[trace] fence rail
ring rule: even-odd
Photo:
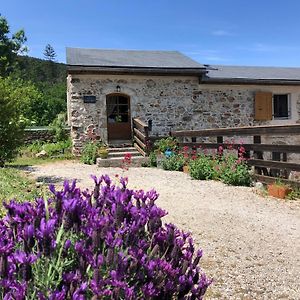
[[[246,143],[242,145],[246,151],[247,163],[255,168],[255,176],[257,180],[266,183],[274,182],[278,177],[282,177],[281,180],[294,186],[300,187],[300,182],[287,179],[289,171],[295,171],[300,172],[300,162],[287,162],[287,153],[294,154],[300,154],[300,144],[261,144],[262,136],[269,136],[281,138],[285,140],[290,136],[299,136],[300,141],[300,124],[293,125],[256,126],[232,128],[221,128],[213,129],[173,131],[170,135],[179,139],[181,139],[178,146],[200,147],[208,149],[217,149],[221,146],[225,149],[235,149],[238,151],[242,144],[233,142],[229,144],[224,142],[224,137],[247,136],[252,138],[253,143]],[[216,136],[216,141],[210,142],[197,142],[197,138],[211,138]],[[264,152],[271,152],[274,157],[270,160],[264,159]],[[185,141],[185,139],[192,139],[192,141]]]
[[[133,132],[134,146],[144,157],[149,155],[149,129],[147,124],[138,118],[133,118],[132,122],[133,126]]]

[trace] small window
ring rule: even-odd
[[[290,110],[290,99],[288,94],[274,94],[273,97],[273,115],[274,119],[285,119],[290,118],[291,115]]]

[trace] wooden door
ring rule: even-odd
[[[111,94],[106,97],[107,118],[108,130],[108,140],[131,140],[132,136],[131,128],[130,105],[130,97],[126,95],[118,94]]]

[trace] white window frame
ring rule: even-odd
[[[272,112],[273,120],[284,120],[291,119],[292,116],[291,115],[292,111],[291,113],[291,94],[287,93],[275,93],[277,94],[273,94],[272,99]],[[276,95],[286,95],[287,97],[288,112],[288,116],[286,117],[275,117],[274,106],[274,96],[278,96]]]

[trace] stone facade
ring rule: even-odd
[[[100,139],[107,142],[106,96],[115,92],[118,85],[121,93],[130,96],[131,117],[139,117],[144,121],[152,120],[153,125],[151,135],[158,136],[167,135],[170,130],[193,129],[225,127],[271,124],[289,124],[298,122],[300,114],[300,88],[296,86],[276,86],[232,85],[201,84],[197,77],[162,76],[94,75],[68,75],[68,113],[75,152],[79,152],[85,142],[89,138],[91,130]],[[287,93],[291,95],[292,119],[284,120],[275,120],[259,123],[254,121],[254,97],[256,91],[269,91],[273,93]],[[84,103],[82,98],[86,95],[96,96],[96,103]]]

